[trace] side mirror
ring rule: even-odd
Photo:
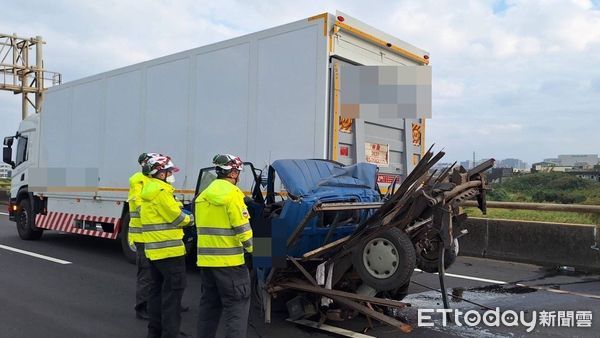
[[[15,167],[15,163],[12,160],[12,148],[9,146],[3,148],[3,162],[7,164],[11,165],[12,169],[16,168]]]
[[[14,137],[10,136],[9,137],[5,137],[3,142],[4,146],[11,147],[12,147],[13,141],[14,141]]]

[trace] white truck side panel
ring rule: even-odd
[[[39,144],[40,150],[38,163],[40,167],[63,167],[67,160],[68,156],[69,132],[71,128],[71,99],[71,92],[67,90],[57,90],[47,94],[47,98],[44,103],[44,113],[40,115],[40,140]]]
[[[192,197],[199,168],[209,166],[215,153],[233,153],[262,167],[267,161],[285,157],[311,158],[326,156],[327,89],[328,75],[327,37],[323,35],[323,21],[301,21],[216,44],[191,50],[64,84],[48,91],[42,116],[40,168],[66,168],[66,172],[81,176],[86,167],[98,170],[97,192],[67,191],[43,192],[49,199],[49,211],[85,213],[97,216],[114,216],[122,205],[114,201],[125,201],[129,175],[139,170],[136,160],[139,153],[149,151],[169,154],[180,169],[175,185],[180,196],[189,201]],[[81,201],[74,204],[63,199],[80,197]]]
[[[144,120],[142,114],[142,71],[138,69],[113,75],[106,78],[105,127],[105,134],[99,142],[103,144],[102,155],[103,160],[100,168],[102,185],[109,187],[122,187],[124,183],[122,175],[124,171],[123,166],[130,169],[131,154],[144,152],[143,145]]]
[[[83,79],[52,88],[47,93],[40,124],[41,135],[38,167],[43,168],[66,168],[66,176],[82,177],[91,170],[98,170],[97,191],[59,191],[44,193],[49,199],[48,210],[99,216],[120,217],[120,211],[126,198],[129,176],[140,169],[136,162],[138,154],[147,151],[169,154],[181,171],[176,175],[178,196],[191,201],[199,169],[210,165],[215,153],[235,153],[261,168],[271,161],[282,158],[328,158],[334,122],[329,100],[329,35],[324,33],[325,19],[321,19],[303,20],[238,38],[156,59]],[[408,159],[420,149],[410,144],[410,121],[386,121],[374,116],[364,116],[355,122],[355,133],[339,135],[339,142],[351,147],[352,158],[340,159],[344,162],[364,161],[364,142],[390,144],[390,166],[381,171],[406,174],[412,166]],[[358,64],[370,65],[417,64],[412,61],[341,30],[334,36],[331,54]],[[418,55],[427,53],[348,17],[346,23],[383,38]],[[332,23],[335,17],[329,14],[327,22]]]
[[[256,129],[262,131],[254,146],[256,150],[261,149],[268,155],[270,159],[324,157],[323,153],[315,154],[315,137],[318,130],[317,124],[324,113],[323,108],[317,109],[315,90],[320,82],[325,82],[325,78],[317,78],[317,40],[322,31],[319,27],[308,27],[300,30],[259,40],[259,51]],[[295,42],[293,44],[285,44],[287,39]],[[319,142],[322,144],[326,141],[321,137]],[[287,48],[280,48],[284,44]]]
[[[68,168],[99,168],[101,163],[102,150],[106,136],[103,126],[105,118],[104,111],[104,81],[99,79],[82,84],[73,88],[72,92],[71,128],[67,131],[69,135],[68,144],[68,159],[67,157]]]
[[[248,160],[248,134],[255,131],[248,122],[250,108],[249,104],[250,78],[250,43],[243,43],[234,46],[200,54],[195,57],[196,73],[196,93],[195,112],[191,126],[193,143],[191,149],[192,162],[190,164],[190,182],[194,185],[199,168],[210,166],[213,157],[217,152],[238,154],[243,160]]]
[[[190,94],[189,85],[189,76],[190,58],[188,56],[149,66],[146,71],[146,95],[145,102],[146,107],[144,116],[145,126],[142,146],[149,151],[162,153],[171,156],[174,162],[183,171],[178,174],[179,178],[184,177],[189,166],[186,156],[186,144],[192,141],[187,139],[187,132],[189,124],[189,105],[188,98]],[[137,159],[137,155],[132,154],[132,158]]]

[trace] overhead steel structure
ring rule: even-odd
[[[10,35],[0,33],[0,90],[4,90],[11,91],[15,94],[21,94],[22,98],[22,118],[25,119],[28,115],[30,105],[36,113],[40,113],[42,108],[44,92],[49,85],[61,84],[61,75],[56,72],[51,72],[44,69],[43,60],[43,44],[45,43],[39,35],[34,38],[27,38],[19,37],[15,34]]]

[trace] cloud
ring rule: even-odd
[[[437,79],[434,84],[433,88],[436,98],[440,99],[453,98],[458,98],[462,96],[464,91],[464,85],[461,83],[457,83],[447,79]]]
[[[434,118],[428,123],[427,142],[446,146],[448,161],[470,158],[473,150],[490,157],[516,157],[532,162],[561,153],[596,152],[600,137],[590,126],[600,125],[600,10],[597,0],[467,0],[459,2],[449,0],[397,1],[334,1],[324,5],[311,1],[288,1],[250,2],[230,0],[216,1],[78,1],[56,0],[51,2],[38,0],[17,3],[4,9],[0,32],[29,36],[42,35],[47,42],[45,49],[45,65],[48,69],[61,72],[67,81],[135,63],[235,37],[305,18],[318,13],[339,9],[377,28],[430,52],[433,75]],[[14,134],[20,115],[19,98],[0,91],[0,135]]]

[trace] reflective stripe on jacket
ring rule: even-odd
[[[252,238],[253,234],[249,222],[250,217],[244,201],[244,195],[238,187],[224,179],[216,179],[197,198],[195,204],[195,218],[197,229],[197,265],[201,267],[221,267],[238,266],[244,264],[244,251],[251,253],[253,249]]]
[[[141,195],[144,184],[145,184],[149,178],[138,171],[129,178],[129,183],[130,187],[128,195],[129,214],[130,218],[129,223],[128,239],[130,244],[137,242],[142,242],[140,213],[141,201]]]
[[[151,260],[157,260],[185,255],[185,247],[182,240],[183,236],[183,231],[182,227],[191,224],[191,217],[182,212],[180,205],[173,196],[174,188],[169,184],[158,179],[153,178],[149,178],[143,189],[141,196],[142,201],[141,208],[142,240],[145,245],[145,253],[147,258]]]

